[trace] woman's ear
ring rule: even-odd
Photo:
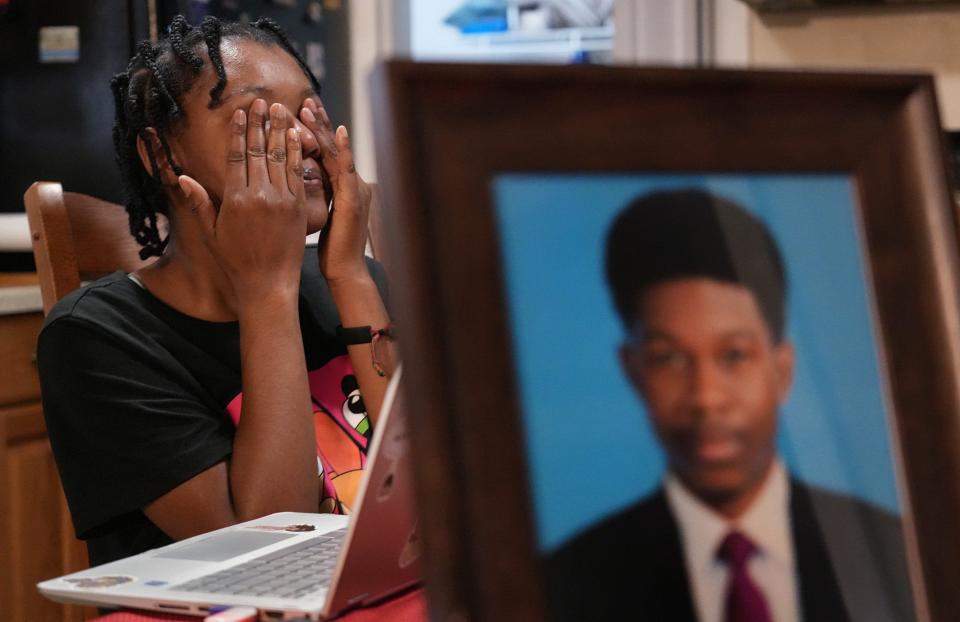
[[[159,135],[154,127],[147,127],[138,134],[137,141],[137,149],[142,165],[151,177],[155,176],[154,172],[155,168],[159,171],[161,183],[166,186],[178,186],[178,176],[174,170],[172,164],[169,160],[161,142]]]

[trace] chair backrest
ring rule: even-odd
[[[59,182],[36,182],[25,192],[24,199],[32,240],[34,256],[41,289],[45,315],[61,297],[80,287],[81,283],[117,271],[135,271],[154,260],[143,261],[139,256],[140,248],[130,233],[127,214],[124,206],[99,199],[88,195],[63,191]]]
[[[125,207],[87,195],[63,191],[59,182],[35,182],[25,193],[24,198],[45,314],[65,295],[80,287],[81,283],[119,270],[132,272],[152,262],[154,258],[144,261],[139,258],[140,247],[129,232],[128,218]],[[368,225],[371,249],[375,258],[382,262],[386,261],[385,236],[383,225],[381,191],[374,183]],[[160,223],[162,234],[166,225],[165,221]]]

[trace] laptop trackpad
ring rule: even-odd
[[[173,559],[213,562],[221,562],[297,535],[293,533],[276,533],[241,530],[236,530],[220,534],[192,543],[175,547],[171,550],[155,555],[155,557]]]

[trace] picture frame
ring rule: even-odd
[[[447,65],[391,61],[375,74],[377,151],[394,277],[394,310],[403,332],[401,343],[410,406],[431,612],[439,619],[547,620],[519,378],[494,181],[504,175],[674,175],[678,174],[839,175],[848,178],[856,203],[889,408],[895,423],[890,431],[904,512],[904,533],[916,619],[936,620],[960,617],[960,533],[960,445],[960,291],[958,287],[957,225],[932,79],[924,75],[640,68]]]

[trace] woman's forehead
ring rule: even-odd
[[[295,59],[279,45],[267,45],[254,41],[236,38],[229,38],[222,41],[220,50],[227,79],[227,86],[224,96],[231,94],[241,94],[254,90],[268,90],[274,93],[295,91],[299,94],[303,92],[305,97],[314,92],[311,83]]]

